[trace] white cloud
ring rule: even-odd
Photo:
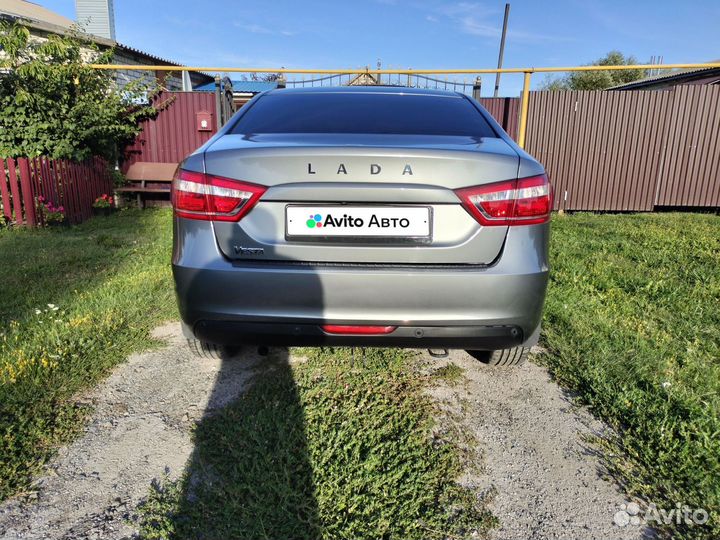
[[[296,32],[280,29],[274,29],[255,23],[247,23],[236,21],[234,21],[233,26],[247,32],[254,34],[274,35],[293,36],[297,34]]]
[[[497,9],[487,7],[481,3],[461,1],[441,6],[437,9],[437,13],[456,25],[461,32],[485,38],[496,39],[500,37],[502,25],[502,12]],[[511,14],[508,35],[508,39],[528,43],[572,41],[563,36],[544,34],[515,29],[513,27],[512,12]]]

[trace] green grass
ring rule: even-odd
[[[79,393],[93,386],[116,364],[123,361],[131,352],[150,346],[149,330],[163,320],[176,317],[169,268],[171,225],[170,211],[125,211],[110,217],[94,219],[66,230],[0,230],[0,474],[0,500],[28,488],[33,477],[59,445],[68,442],[82,425],[88,409],[74,399]]]
[[[432,371],[431,378],[443,381],[450,385],[455,385],[463,380],[465,370],[453,363],[449,363]]]
[[[644,497],[661,508],[672,509],[678,503],[694,508],[704,508],[712,514],[706,526],[675,524],[663,530],[676,538],[720,538],[720,218],[703,214],[577,215],[554,218],[551,248],[551,279],[546,307],[543,341],[548,351],[541,358],[562,384],[571,388],[601,417],[618,429],[618,437],[606,444],[605,452],[615,473],[631,493]]]
[[[296,355],[307,355],[307,361],[288,365],[286,356],[276,360],[274,370],[263,372],[239,401],[201,422],[195,433],[195,452],[185,477],[179,481],[157,483],[142,510],[142,537],[149,539],[184,538],[233,539],[294,538],[320,539],[391,538],[406,539],[467,537],[475,531],[482,535],[495,521],[474,494],[453,481],[463,469],[454,437],[433,429],[433,405],[422,389],[432,380],[415,372],[411,353],[395,350],[368,350],[364,367],[352,367],[347,349],[295,350]]]
[[[147,537],[259,538],[266,537],[319,538],[393,537],[400,538],[444,537],[446,532],[484,531],[496,522],[473,493],[453,482],[461,469],[461,454],[449,434],[433,430],[431,403],[421,390],[431,379],[416,374],[409,356],[401,351],[369,351],[366,369],[353,369],[345,349],[329,353],[309,349],[307,362],[292,368],[280,359],[273,371],[260,378],[240,400],[200,425],[195,435],[196,448],[186,482],[159,485],[145,507],[143,529]],[[66,230],[13,230],[0,232],[0,282],[9,294],[0,295],[0,437],[0,499],[29,489],[34,476],[59,447],[78,433],[89,410],[76,397],[96,383],[131,352],[154,345],[148,332],[161,321],[177,317],[170,275],[170,211],[129,211]]]
[[[447,433],[433,425],[434,408],[422,389],[441,379],[452,384],[463,375],[451,366],[421,377],[407,352],[370,351],[365,369],[352,366],[345,350],[306,350],[307,362],[290,365],[282,357],[237,402],[201,422],[195,433],[196,448],[187,475],[178,482],[158,482],[141,512],[145,538],[203,537],[386,538],[461,537],[476,528],[482,534],[496,522],[475,496],[452,481],[462,468],[461,434]],[[720,538],[720,219],[697,214],[581,215],[555,217],[551,247],[553,264],[542,340],[547,350],[539,357],[559,381],[617,429],[617,437],[600,443],[613,471],[629,491],[669,510],[679,503],[708,510],[712,520],[703,526],[671,524],[662,531],[678,538]],[[0,499],[28,489],[33,477],[56,449],[76,435],[88,411],[77,399],[133,351],[153,345],[148,331],[160,321],[177,317],[169,272],[170,212],[162,211],[128,211],[65,230],[0,230]]]

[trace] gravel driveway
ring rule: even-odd
[[[0,505],[0,537],[4,539],[108,539],[131,538],[135,532],[131,522],[137,503],[147,495],[150,482],[168,472],[171,479],[179,476],[192,451],[191,426],[208,412],[227,404],[240,394],[255,370],[261,368],[263,359],[250,353],[216,384],[221,362],[195,359],[188,353],[176,323],[157,328],[156,335],[168,341],[165,347],[130,357],[128,362],[118,367],[100,387],[86,397],[96,409],[82,436],[73,444],[62,450],[37,484],[36,492]],[[492,534],[496,539],[513,538],[643,538],[643,528],[633,525],[618,527],[612,519],[626,501],[611,482],[602,479],[602,467],[584,441],[586,435],[602,432],[603,426],[582,409],[571,404],[543,369],[531,363],[516,369],[492,369],[480,365],[463,352],[454,351],[448,360],[464,368],[467,381],[454,386],[442,384],[431,392],[448,410],[462,410],[460,423],[482,443],[483,474],[462,479],[484,491],[496,492],[491,508],[503,525]]]

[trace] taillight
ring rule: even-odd
[[[265,187],[232,179],[179,169],[172,183],[172,202],[174,211],[177,216],[191,219],[225,221],[237,221],[247,214],[267,188]]]
[[[483,225],[521,225],[545,223],[549,221],[551,206],[551,189],[546,175],[542,175],[460,189],[456,191],[466,209]]]

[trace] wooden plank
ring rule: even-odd
[[[80,201],[80,217],[82,221],[90,217],[91,212],[89,209],[92,203],[90,199],[89,184],[87,172],[83,164],[73,163],[72,165],[74,170],[81,196]]]
[[[35,194],[33,189],[30,162],[28,158],[19,158],[18,160],[20,173],[20,181],[24,206],[26,224],[33,227],[37,224],[35,208]]]
[[[16,163],[12,158],[7,160],[8,165],[10,188],[14,213],[14,220],[16,224],[21,225],[24,223],[22,208],[21,198],[16,169]]]
[[[126,176],[128,180],[135,181],[141,181],[146,180],[171,182],[179,163],[163,163],[141,162],[134,162],[128,169]]]
[[[72,222],[76,223],[79,221],[80,211],[80,200],[77,185],[72,169],[72,163],[66,160],[61,161],[62,177],[62,188],[65,194],[66,206],[70,208],[70,218]]]
[[[128,193],[146,192],[163,193],[170,193],[170,186],[166,187],[159,187],[155,188],[145,187],[127,188],[129,187],[118,188],[114,191]]]
[[[12,212],[10,196],[7,183],[7,179],[5,171],[5,160],[0,159],[0,194],[3,206],[3,214],[5,218],[10,221],[12,220]]]

